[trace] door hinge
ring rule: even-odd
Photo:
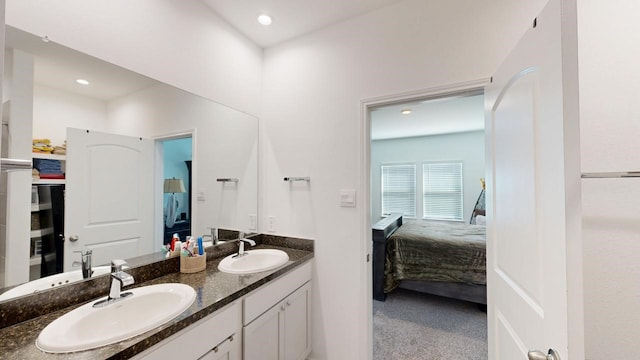
[[[366,262],[370,262],[370,254],[367,254],[366,257]]]

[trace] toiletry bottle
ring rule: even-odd
[[[172,238],[171,243],[170,249],[171,251],[175,251],[175,242],[180,240],[177,233],[174,233]],[[179,248],[178,250],[180,250]]]
[[[198,237],[197,240],[198,255],[202,256],[204,253],[204,249],[202,237]]]

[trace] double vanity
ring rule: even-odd
[[[135,278],[135,284],[122,288],[121,294],[133,293],[122,300],[97,308],[93,305],[108,294],[111,277],[105,276],[0,303],[0,359],[131,359],[163,359],[175,357],[186,359],[304,359],[310,352],[311,267],[313,256],[313,242],[309,240],[259,235],[252,238],[257,244],[246,250],[249,255],[232,257],[238,250],[238,242],[234,241],[208,249],[206,270],[195,273],[180,273],[179,258],[156,261],[140,266],[133,264],[125,271]],[[39,305],[45,300],[50,299],[45,306]]]

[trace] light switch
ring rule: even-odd
[[[356,205],[356,191],[353,189],[342,189],[344,190],[340,190],[340,206],[343,207],[355,207]]]

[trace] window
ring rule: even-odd
[[[406,216],[416,218],[416,164],[405,164],[403,165],[382,165],[382,216],[386,216],[392,213],[401,213]]]
[[[451,163],[423,163],[423,217],[427,219],[448,220],[463,221],[463,215],[462,162],[455,162]]]

